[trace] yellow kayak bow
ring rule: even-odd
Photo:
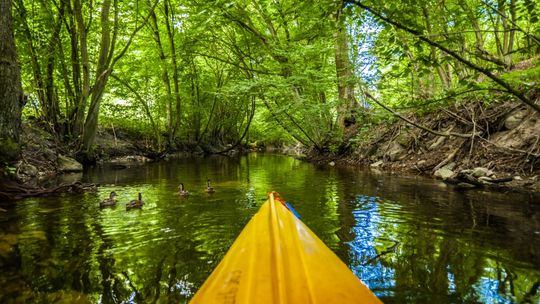
[[[286,207],[285,203],[276,192],[271,192],[268,199],[245,227],[225,256],[192,299],[190,303],[316,303],[382,303],[312,231]]]

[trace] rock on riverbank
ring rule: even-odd
[[[516,102],[486,104],[474,103],[446,108],[426,115],[408,115],[409,119],[433,132],[413,126],[401,120],[390,123],[383,123],[362,132],[358,132],[353,138],[355,143],[350,153],[337,162],[348,164],[370,165],[376,169],[397,172],[407,172],[432,176],[460,186],[472,188],[482,187],[540,193],[540,114]],[[440,136],[432,133],[448,134],[448,136]]]

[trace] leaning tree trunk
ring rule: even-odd
[[[11,4],[12,0],[0,0],[0,98],[0,161],[7,161],[16,159],[20,153],[19,144],[19,135],[21,128],[21,117],[22,91],[20,73],[20,69],[17,60],[13,28]]]

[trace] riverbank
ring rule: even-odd
[[[71,146],[66,144],[47,131],[47,125],[35,120],[27,120],[22,123],[21,142],[21,154],[18,160],[0,168],[0,200],[12,201],[23,197],[46,195],[56,192],[83,192],[96,190],[98,185],[80,183],[83,169],[94,165],[110,167],[115,170],[119,170],[163,159],[202,156],[209,153],[202,148],[194,144],[177,144],[176,148],[165,151],[158,151],[150,139],[141,133],[126,129],[110,127],[99,129],[95,142],[93,162],[88,162],[84,155],[78,153],[75,146]],[[235,147],[219,147],[229,155],[240,153],[248,148],[241,146]]]
[[[402,119],[384,122],[368,128],[356,125],[349,130],[349,145],[346,153],[338,157],[324,157],[313,155],[308,157],[317,162],[349,166],[369,166],[372,170],[425,175],[443,180],[459,189],[480,188],[505,191],[514,191],[540,194],[540,114],[516,102],[499,102],[488,105],[480,102],[476,102],[439,109],[425,115],[411,114],[406,116],[416,127]]]
[[[19,160],[7,166],[4,175],[8,175],[8,178],[21,184],[38,185],[59,175],[83,172],[83,160],[78,158],[77,152],[74,148],[62,142],[46,130],[46,126],[34,121],[25,121],[23,125],[21,136],[21,156]],[[96,163],[109,163],[114,164],[119,168],[130,163],[141,163],[153,161],[161,157],[144,138],[138,134],[132,134],[125,130],[99,129],[95,147]]]
[[[515,191],[540,195],[540,115],[519,103],[509,102],[495,102],[489,105],[477,102],[446,107],[423,115],[413,114],[405,116],[410,122],[395,118],[375,124],[365,125],[355,124],[346,130],[345,143],[339,156],[308,153],[307,159],[314,162],[342,166],[367,166],[372,170],[403,174],[416,174],[441,179],[459,189],[479,188],[502,191]],[[21,184],[35,186],[50,182],[57,176],[81,172],[84,166],[76,160],[78,154],[72,148],[60,142],[37,122],[25,122],[23,126],[21,159],[7,167],[4,174]],[[200,147],[185,145],[175,151],[157,153],[146,137],[122,129],[102,128],[98,133],[95,150],[98,164],[109,164],[118,169],[171,157],[201,156],[205,153]],[[243,146],[237,153],[249,148]],[[299,146],[294,146],[294,151],[298,150]],[[250,147],[257,150],[262,147]]]

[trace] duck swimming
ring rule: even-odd
[[[115,206],[116,204],[116,200],[115,198],[117,195],[113,190],[110,194],[109,198],[107,198],[100,202],[100,207],[104,207]]]
[[[182,196],[188,196],[189,194],[189,192],[185,190],[184,185],[183,183],[180,183],[179,190],[178,194]]]
[[[205,192],[210,193],[214,193],[215,191],[215,189],[211,186],[210,181],[210,179],[208,179],[207,182],[207,186],[205,190]]]
[[[144,203],[142,200],[142,195],[139,191],[138,195],[138,199],[137,200],[133,200],[126,204],[126,210],[137,208],[141,208],[142,207]]]

